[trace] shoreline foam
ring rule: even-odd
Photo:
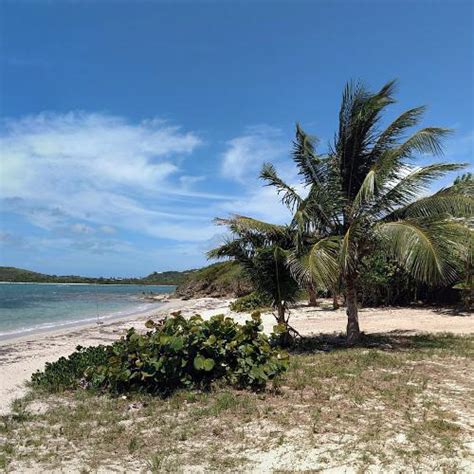
[[[0,344],[5,341],[7,342],[25,336],[53,332],[57,330],[80,327],[99,322],[102,324],[130,317],[136,317],[141,314],[158,309],[165,303],[157,302],[153,303],[151,302],[140,305],[149,307],[138,309],[137,307],[105,314],[100,316],[86,317],[85,319],[71,320],[67,320],[55,322],[48,322],[40,324],[36,326],[19,328],[10,331],[0,332]]]
[[[156,309],[170,297],[175,288],[175,285],[153,285],[146,288],[142,285],[134,285],[114,284],[98,285],[87,283],[8,282],[0,282],[0,286],[17,287],[35,287],[31,290],[19,291],[8,288],[1,294],[2,304],[0,310],[0,341],[10,340],[22,336],[48,332],[63,328],[73,328],[98,321],[102,323],[126,317],[133,316],[139,313]],[[40,297],[42,287],[54,287],[45,293],[45,300]]]

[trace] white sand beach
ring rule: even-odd
[[[123,319],[105,323],[101,325],[94,324],[44,333],[33,334],[0,342],[0,414],[8,413],[11,402],[26,393],[25,383],[36,370],[43,368],[45,363],[53,361],[74,351],[77,345],[88,346],[108,343],[122,336],[132,325],[139,330],[145,330],[144,323],[151,318],[160,318],[174,311],[180,310],[185,317],[200,313],[205,319],[217,314],[226,314],[241,322],[249,318],[249,314],[231,312],[229,308],[230,299],[201,298],[192,300],[171,299],[157,310],[136,314]],[[367,308],[360,311],[361,329],[367,333],[375,333],[396,331],[409,333],[430,332],[450,332],[456,334],[474,333],[474,316],[467,314],[456,314],[447,309],[431,308]],[[336,311],[325,307],[310,307],[302,305],[291,310],[290,323],[301,335],[341,332],[345,331],[346,317],[344,307]],[[271,332],[274,322],[273,316],[266,312],[262,316],[265,332]]]

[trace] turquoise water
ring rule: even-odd
[[[67,326],[96,321],[98,318],[102,321],[108,318],[118,317],[159,307],[160,303],[148,302],[143,299],[142,292],[160,294],[173,292],[175,286],[134,285],[59,284],[33,283],[0,283],[0,339],[4,339],[38,331],[58,329]]]

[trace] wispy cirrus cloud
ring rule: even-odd
[[[237,214],[250,216],[260,220],[277,224],[281,224],[288,223],[291,217],[291,214],[287,207],[282,204],[280,198],[274,189],[269,187],[259,187],[250,191],[239,199],[227,202],[221,204],[220,207],[225,215]]]
[[[72,112],[67,114],[51,114],[45,113],[16,120],[7,120],[3,123],[0,142],[4,164],[2,171],[4,178],[3,195],[23,197],[37,193],[39,184],[43,193],[66,188],[71,192],[86,186],[112,190],[115,186],[138,187],[144,190],[150,190],[178,170],[178,157],[192,153],[203,141],[193,132],[182,132],[178,127],[168,125],[158,120],[149,120],[131,124],[122,118],[100,114],[89,114],[81,112]]]
[[[221,172],[224,177],[234,180],[241,184],[246,191],[238,198],[220,203],[219,208],[227,214],[237,213],[254,217],[269,222],[282,224],[289,222],[291,215],[290,210],[282,204],[281,199],[274,187],[265,186],[266,183],[258,179],[263,163],[270,162],[276,166],[279,176],[305,196],[307,192],[299,183],[296,167],[290,157],[290,142],[280,129],[264,125],[255,127],[248,127],[243,134],[233,138],[227,142],[227,150],[222,154]]]
[[[1,230],[0,233],[0,245],[6,247],[23,248],[27,246],[23,237],[10,232]]]
[[[95,231],[95,229],[88,225],[83,223],[76,223],[72,225],[71,225],[70,229],[73,233],[80,234],[93,234]]]
[[[16,120],[4,120],[0,132],[0,151],[2,160],[0,196],[3,209],[23,215],[35,226],[48,230],[69,228],[76,235],[93,232],[100,227],[105,234],[118,227],[157,237],[179,240],[199,240],[212,235],[208,204],[190,210],[189,200],[194,207],[196,199],[207,200],[227,199],[222,195],[197,191],[192,187],[204,177],[195,177],[184,172],[183,163],[203,142],[197,134],[155,119],[132,123],[120,117],[94,113],[73,112],[65,114],[45,113]],[[199,227],[198,232],[189,232],[189,227]],[[181,202],[169,202],[173,195]],[[202,226],[203,220],[207,220],[208,225]]]
[[[283,141],[281,131],[275,128],[267,126],[257,126],[247,128],[243,134],[232,139],[226,143],[227,147],[222,156],[221,172],[224,177],[243,183],[258,176],[262,164],[267,161],[273,161],[282,157],[288,150],[288,144]]]

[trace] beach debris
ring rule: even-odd
[[[90,386],[90,382],[84,377],[79,380],[78,386],[83,389],[88,389]]]
[[[146,300],[150,301],[154,301],[165,302],[170,300],[170,294],[167,293],[163,294],[159,294],[157,295],[151,292],[149,293],[142,292],[142,297]]]
[[[130,404],[129,404],[127,409],[129,410],[127,411],[137,411],[143,408],[147,405],[145,402],[135,402]]]

